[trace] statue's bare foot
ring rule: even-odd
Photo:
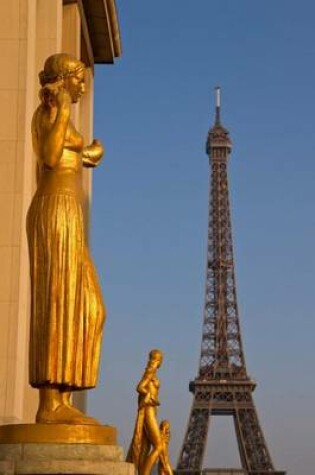
[[[87,416],[79,410],[69,405],[64,404],[60,404],[58,407],[51,411],[47,410],[38,410],[36,417],[36,423],[51,424],[64,424],[87,425],[99,425],[99,422],[95,419],[91,417]]]

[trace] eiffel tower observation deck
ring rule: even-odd
[[[206,146],[206,152],[209,157],[210,169],[209,215],[208,228],[207,261],[204,314],[199,371],[198,376],[190,383],[189,388],[194,397],[186,433],[179,457],[176,472],[178,474],[220,474],[225,475],[233,473],[248,475],[285,475],[284,471],[275,470],[259,421],[252,395],[256,385],[247,373],[241,335],[236,290],[228,181],[228,159],[232,149],[232,145],[228,130],[223,127],[221,120],[221,99],[220,88],[216,88],[216,101],[215,122],[208,135]],[[233,417],[242,469],[202,469],[206,443],[211,416],[224,415]],[[227,449],[222,446],[222,451]]]

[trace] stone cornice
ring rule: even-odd
[[[86,25],[85,33],[89,36],[87,43],[91,45],[94,63],[113,63],[115,59],[121,55],[121,43],[119,25],[116,4],[115,0],[63,0],[63,4],[77,3],[79,8],[80,14],[82,19],[83,33],[84,35],[84,25]]]

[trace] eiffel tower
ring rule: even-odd
[[[216,88],[216,110],[214,126],[209,131],[206,148],[211,170],[210,187],[206,282],[204,316],[199,373],[196,379],[190,382],[189,389],[194,397],[186,433],[176,469],[176,474],[196,475],[209,473],[225,473],[209,469],[202,470],[202,466],[209,427],[210,416],[223,415],[233,416],[235,429],[242,467],[242,471],[233,472],[248,475],[285,475],[285,471],[275,471],[258,418],[252,395],[256,385],[254,381],[247,375],[239,321],[235,279],[227,168],[232,146],[228,130],[223,127],[220,118],[220,88]]]

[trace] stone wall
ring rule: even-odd
[[[62,0],[12,0],[0,2],[1,27],[0,32],[0,62],[1,66],[0,83],[0,218],[0,322],[1,326],[0,339],[0,423],[28,422],[33,421],[37,403],[37,392],[28,386],[28,360],[29,296],[29,269],[25,225],[25,219],[28,207],[35,188],[35,159],[32,151],[31,134],[31,121],[33,113],[38,104],[38,72],[42,69],[44,61],[49,55],[62,51],[71,53],[79,57],[81,52],[81,30],[79,10],[76,4],[62,6]],[[91,139],[93,107],[93,71],[87,70],[87,93],[80,106],[75,106],[74,114],[75,122],[87,141]],[[84,179],[87,199],[86,217],[88,221],[88,210],[91,182],[90,174],[86,173]],[[84,407],[84,397],[79,403]]]

